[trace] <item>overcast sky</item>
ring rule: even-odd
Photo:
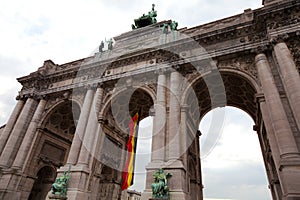
[[[5,124],[16,102],[15,98],[20,87],[15,78],[30,74],[42,65],[44,60],[50,59],[56,63],[61,64],[89,56],[96,50],[102,39],[113,37],[130,30],[134,19],[151,10],[151,4],[155,2],[158,13],[157,21],[171,19],[179,22],[179,28],[186,27],[191,27],[241,13],[248,8],[256,9],[261,6],[261,0],[188,0],[184,1],[176,0],[153,1],[139,0],[53,0],[49,1],[39,0],[0,0],[0,25],[1,29],[0,48],[0,125]],[[270,199],[265,178],[265,173],[262,163],[262,158],[256,134],[251,130],[253,123],[248,115],[234,109],[229,108],[230,112],[226,112],[226,121],[221,138],[212,152],[202,160],[204,177],[205,195],[207,199],[254,199],[259,200]],[[209,115],[203,121],[207,120],[206,124],[202,122],[201,127],[203,134],[209,122]],[[142,190],[144,185],[144,179],[140,177],[140,183],[135,189]],[[143,142],[150,148],[150,142],[146,138]],[[146,148],[138,148],[142,152],[147,152]],[[149,122],[140,125],[142,126],[150,126]],[[144,156],[145,161],[148,156]]]

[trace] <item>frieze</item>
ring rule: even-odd
[[[267,28],[269,30],[274,30],[285,26],[289,26],[300,22],[299,17],[300,19],[299,5],[298,7],[294,5],[293,7],[287,7],[278,11],[271,12],[265,15]],[[299,1],[297,4],[300,5]]]
[[[257,72],[254,61],[254,57],[252,56],[237,56],[236,58],[225,60],[220,60],[217,65],[219,69],[236,69],[244,72],[250,75],[256,79],[258,78],[257,76]]]

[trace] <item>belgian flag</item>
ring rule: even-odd
[[[137,142],[138,130],[139,116],[139,112],[137,112],[132,118],[129,123],[129,137],[127,143],[127,157],[125,165],[123,170],[122,179],[122,190],[125,190],[132,185],[133,185],[134,167],[135,163],[135,157]]]

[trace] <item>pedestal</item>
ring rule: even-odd
[[[65,196],[53,194],[50,194],[48,198],[50,199],[57,200],[66,200],[69,199]]]

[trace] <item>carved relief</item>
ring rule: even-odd
[[[287,41],[287,44],[291,52],[294,59],[294,61],[299,72],[300,74],[300,41],[296,39],[292,38]],[[298,36],[295,37],[299,37],[300,34],[300,32]]]
[[[246,55],[248,56],[238,56],[232,59],[222,60],[221,59],[218,63],[218,68],[221,69],[234,69],[242,71],[257,79],[257,73],[254,61],[254,57],[250,55]]]

